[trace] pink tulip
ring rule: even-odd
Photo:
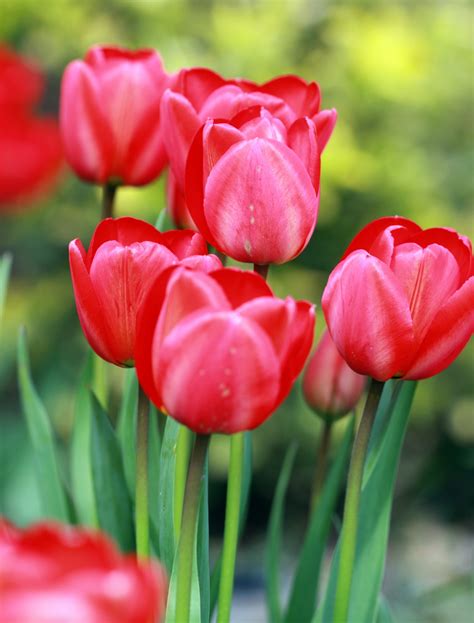
[[[158,407],[164,407],[171,416],[198,433],[232,433],[252,429],[263,423],[286,397],[303,366],[311,346],[314,324],[314,308],[309,302],[275,298],[264,280],[254,273],[231,268],[218,270],[208,274],[179,267],[170,269],[155,282],[140,315],[135,356],[138,376],[143,389]]]
[[[159,175],[167,161],[163,144],[160,117],[160,105],[163,91],[172,84],[172,79],[164,71],[160,57],[154,50],[139,50],[134,52],[114,47],[94,47],[89,50],[84,61],[75,60],[65,70],[62,83],[60,114],[61,129],[67,158],[71,166],[80,177],[90,182],[133,185],[147,184]]]
[[[176,80],[173,90],[166,91],[163,97],[161,110],[163,119],[164,139],[175,183],[180,192],[184,194],[186,161],[191,144],[199,129],[209,118],[230,120],[242,111],[256,106],[264,108],[281,121],[287,129],[300,117],[310,117],[321,134],[318,138],[319,149],[321,153],[334,128],[337,116],[336,111],[319,111],[321,97],[319,87],[315,82],[308,83],[295,75],[282,76],[261,85],[242,80],[225,80],[217,74],[202,67],[181,71]],[[171,212],[180,217],[183,213],[182,209],[178,211],[172,207]]]
[[[283,263],[295,258],[307,245],[316,225],[319,202],[320,158],[315,123],[309,118],[298,119],[288,129],[280,120],[258,106],[236,116],[231,123],[208,121],[196,137],[189,154],[186,176],[186,199],[192,218],[207,241],[228,256],[240,261],[258,264]]]
[[[352,241],[341,261],[332,272],[323,295],[322,304],[330,333],[340,353],[355,371],[383,381],[393,377],[415,380],[430,377],[444,370],[461,352],[474,331],[474,281],[471,242],[448,227],[423,230],[411,220],[398,217],[387,217],[371,222]]]
[[[316,413],[331,421],[348,413],[356,406],[363,392],[366,378],[356,373],[351,369],[340,355],[328,331],[325,331],[306,368],[303,380],[303,391],[306,402]]]
[[[70,265],[78,315],[85,335],[93,350],[104,359],[120,366],[133,366],[137,317],[138,311],[151,286],[163,270],[178,263],[202,270],[209,271],[220,267],[221,263],[216,256],[207,255],[207,247],[201,235],[191,231],[171,231],[161,233],[148,223],[129,217],[114,219],[106,219],[99,224],[95,231],[87,253],[79,239],[72,241],[69,246]]]

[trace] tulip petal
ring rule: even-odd
[[[205,255],[208,251],[206,242],[200,233],[189,230],[170,230],[162,234],[162,243],[176,255],[179,260],[195,255]]]
[[[471,275],[472,251],[472,246],[470,241],[466,236],[462,236],[454,230],[449,228],[430,228],[414,235],[410,240],[422,247],[426,247],[434,243],[442,246],[448,249],[455,258],[458,263],[460,271],[459,278],[459,286]]]
[[[430,377],[440,372],[450,365],[463,349],[474,332],[474,277],[470,277],[448,300],[439,311],[432,323],[423,342],[420,347],[404,378],[412,380],[416,380]]]
[[[391,271],[384,263],[362,250],[357,250],[337,265],[330,276],[322,298],[322,305],[330,333],[341,355],[355,372],[368,375],[381,381],[403,374],[410,362],[414,346],[414,338],[412,321],[408,301],[402,287]]]
[[[442,305],[456,290],[459,284],[459,267],[452,253],[438,244],[431,244],[424,248],[414,243],[410,242],[401,244],[395,247],[391,265],[391,269],[403,287],[410,306],[416,340],[420,344],[426,334],[433,319]]]
[[[190,102],[182,95],[166,89],[161,100],[161,126],[163,134],[163,139],[170,163],[170,166],[179,189],[184,191],[185,177],[185,169],[188,152],[201,123],[197,114]]]
[[[257,138],[249,141],[241,141],[229,149],[212,169],[206,184],[204,202],[204,220],[217,248],[236,260],[261,264],[281,263],[291,260],[301,252],[308,242],[316,224],[318,205],[318,199],[308,174],[299,158],[287,146],[275,141]],[[195,222],[200,227],[197,213],[190,200],[188,204]]]
[[[330,109],[321,111],[313,117],[313,120],[317,129],[318,143],[320,153],[324,153],[323,152],[334,130],[337,120],[337,113],[336,109]]]
[[[179,188],[175,178],[171,170],[168,172],[167,187],[167,209],[172,221],[176,227],[198,230],[188,210],[186,203],[183,189]]]
[[[113,328],[114,350],[119,361],[124,364],[133,361],[136,332],[136,320],[138,311],[152,283],[163,270],[177,262],[176,256],[163,245],[147,241],[135,243],[125,246],[114,240],[102,244],[97,251],[90,266],[90,277],[96,294],[99,300],[108,325]]]
[[[205,185],[210,172],[217,162],[230,147],[240,141],[244,138],[243,134],[237,129],[231,125],[226,123],[216,123],[211,120],[205,123],[203,130],[203,156],[204,160],[203,167],[203,182]]]
[[[280,368],[270,340],[266,334],[256,323],[233,312],[209,313],[204,312],[195,314],[178,324],[164,341],[154,364],[156,384],[159,385],[166,409],[173,417],[198,433],[219,432],[229,434],[254,428],[260,424],[271,414],[279,388]]]
[[[303,163],[311,179],[313,185],[317,193],[319,193],[321,161],[316,128],[314,124],[308,117],[298,119],[290,128],[288,132],[288,145],[299,157]]]
[[[101,304],[96,294],[86,266],[86,256],[85,251],[80,240],[76,239],[69,244],[69,257],[71,274],[75,297],[77,310],[81,326],[88,341],[95,352],[104,359],[117,365],[121,363],[116,351],[109,327]]]
[[[315,82],[306,83],[302,78],[294,75],[287,75],[278,77],[256,88],[262,91],[283,99],[292,109],[295,113],[296,117],[313,116],[319,111],[321,97],[319,85]]]
[[[212,278],[220,285],[231,305],[235,309],[247,302],[258,297],[274,297],[273,293],[270,287],[264,279],[256,273],[235,268],[223,268],[212,273]]]
[[[212,254],[206,255],[195,255],[187,257],[180,261],[180,266],[187,267],[205,273],[212,273],[222,268],[222,262],[216,255]]]
[[[144,221],[130,217],[121,217],[116,219],[110,218],[105,219],[99,223],[95,230],[89,246],[87,257],[89,267],[95,254],[100,246],[105,243],[114,240],[125,246],[130,245],[136,242],[141,242],[148,241],[163,244],[163,234],[150,224]]]
[[[217,73],[207,68],[195,67],[193,68],[181,70],[178,77],[177,90],[185,96],[190,102],[196,111],[199,111],[210,94],[226,84],[226,81]]]

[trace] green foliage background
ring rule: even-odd
[[[322,85],[324,107],[336,107],[339,113],[338,126],[323,158],[321,207],[318,225],[309,248],[293,264],[271,269],[270,280],[277,293],[309,298],[318,305],[329,272],[356,231],[369,221],[383,215],[400,214],[416,220],[422,227],[450,226],[473,238],[473,91],[472,4],[460,1],[404,3],[364,0],[343,2],[291,0],[217,2],[210,0],[94,0],[70,1],[2,0],[0,39],[37,61],[47,73],[47,91],[41,110],[57,112],[60,77],[65,65],[95,43],[116,43],[130,47],[158,47],[168,70],[175,71],[184,66],[207,65],[229,77],[238,75],[262,82],[283,73],[297,73]],[[1,439],[0,510],[21,523],[34,519],[38,511],[17,394],[14,359],[16,332],[21,323],[28,327],[34,376],[60,438],[67,442],[73,416],[73,396],[87,348],[77,321],[67,265],[67,242],[78,236],[86,243],[99,217],[99,191],[65,171],[56,192],[37,205],[0,214],[0,249],[13,252],[13,272],[0,345]],[[474,449],[473,349],[471,345],[446,372],[419,385],[402,464],[399,492],[403,502],[396,515],[418,507],[459,526],[472,523]],[[289,492],[296,526],[303,519],[307,503],[313,459],[320,425],[303,404],[297,387],[284,407],[255,434],[255,476],[249,528],[258,533],[265,523],[282,451],[296,437],[301,444],[294,485]],[[117,211],[154,221],[165,200],[162,180],[145,188],[120,190]],[[225,438],[214,442],[210,468],[217,483],[213,502],[218,529],[222,511],[227,445]],[[123,378],[120,370],[113,370],[113,410]],[[325,325],[318,311],[318,337]]]

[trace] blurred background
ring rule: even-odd
[[[185,66],[207,65],[227,77],[240,76],[260,82],[288,72],[321,83],[324,108],[337,107],[340,119],[323,159],[320,217],[314,237],[304,253],[289,265],[271,268],[270,281],[277,294],[308,298],[318,305],[328,274],[355,233],[367,222],[379,216],[398,214],[414,219],[423,227],[448,226],[474,237],[473,196],[474,81],[472,4],[462,1],[399,3],[373,0],[313,1],[113,0],[52,0],[45,5],[33,0],[2,0],[0,40],[38,64],[46,74],[47,89],[38,111],[56,115],[61,75],[65,65],[97,42],[134,47],[157,47],[169,72]],[[15,356],[18,326],[27,325],[34,378],[59,438],[66,447],[73,416],[73,396],[88,348],[77,321],[68,269],[67,243],[78,236],[87,244],[100,214],[98,189],[80,181],[64,168],[57,187],[46,197],[24,206],[0,205],[0,253],[8,249],[14,258],[0,345],[0,512],[23,525],[40,517],[40,510],[27,436],[18,401]],[[473,561],[474,491],[474,352],[471,344],[448,370],[418,387],[398,479],[384,591],[398,621],[467,622],[473,597],[470,575]],[[300,442],[297,462],[289,490],[283,577],[288,579],[306,520],[315,455],[321,424],[303,403],[298,385],[278,413],[254,434],[254,474],[248,524],[238,564],[238,621],[263,621],[261,558],[268,513],[283,455],[291,438]],[[163,180],[142,189],[122,189],[118,194],[118,214],[138,216],[154,222],[165,201]],[[212,448],[211,532],[217,539],[222,533],[228,441],[217,437]],[[119,369],[112,371],[112,405],[118,401],[122,377]],[[322,313],[318,310],[317,337],[325,327]]]

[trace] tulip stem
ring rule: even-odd
[[[193,432],[185,426],[181,425],[179,430],[176,451],[176,469],[175,478],[173,515],[174,519],[174,530],[176,541],[180,533],[184,498],[189,459],[193,438]]]
[[[243,467],[244,447],[244,433],[238,433],[231,436],[230,443],[230,456],[228,476],[223,552],[219,591],[217,623],[228,623],[230,619],[232,603],[233,590],[237,545],[238,541]]]
[[[254,269],[252,270],[258,274],[265,280],[267,280],[268,271],[269,269],[269,265],[267,264],[263,265],[259,264],[254,264]]]
[[[103,185],[102,204],[102,219],[108,218],[112,218],[114,215],[114,205],[117,188],[115,184],[106,183]]]
[[[139,387],[136,432],[136,477],[135,500],[135,514],[136,548],[138,557],[145,558],[149,557],[149,520],[148,497],[148,430],[149,408],[149,401],[140,385]]]
[[[324,420],[324,426],[320,442],[316,459],[316,465],[311,502],[311,514],[314,513],[322,488],[326,475],[329,451],[332,433],[332,422],[328,420]]]
[[[190,613],[191,582],[195,535],[203,474],[210,436],[206,435],[197,435],[191,457],[186,485],[180,535],[177,554],[177,586],[175,619],[177,623],[189,623]]]
[[[352,451],[346,491],[342,529],[339,566],[334,613],[334,623],[346,623],[348,614],[349,602],[357,542],[358,515],[362,480],[365,460],[371,432],[384,384],[385,383],[372,379],[367,399],[361,420],[356,435]]]

